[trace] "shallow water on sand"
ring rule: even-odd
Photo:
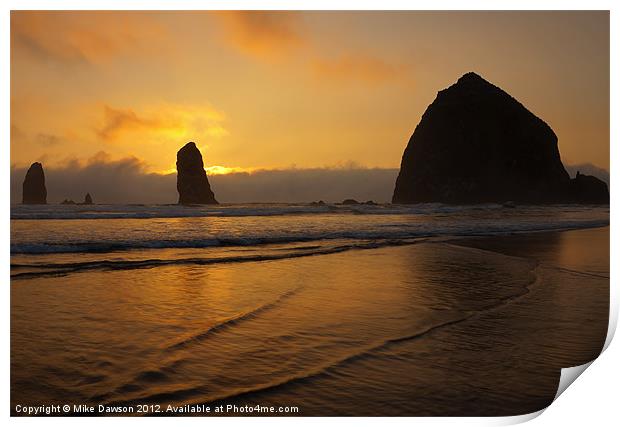
[[[324,251],[314,256],[264,257],[272,253],[316,250],[276,245],[260,249],[260,257],[243,262],[191,262],[155,263],[151,260],[192,259],[207,248],[174,249],[154,257],[149,248],[115,255],[61,253],[32,255],[57,266],[41,269],[25,254],[13,254],[11,293],[11,404],[31,405],[44,403],[173,404],[225,402],[299,406],[300,415],[503,415],[531,412],[548,405],[556,391],[560,367],[584,363],[599,354],[606,333],[609,298],[608,228],[564,232],[460,240],[451,242],[410,240],[395,246],[376,247],[371,240],[366,249]],[[231,256],[229,251],[257,250],[239,247],[209,254],[207,258]],[[117,268],[111,263],[133,261],[145,263]],[[329,246],[361,244],[330,240]],[[77,261],[94,265],[68,269]]]

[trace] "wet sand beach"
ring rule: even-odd
[[[75,404],[135,405],[144,403],[162,405],[207,404],[298,406],[300,415],[364,415],[377,416],[474,415],[491,416],[525,414],[548,406],[556,392],[561,368],[586,363],[598,355],[606,338],[609,306],[609,227],[568,231],[421,241],[417,243],[268,260],[202,265],[181,264],[80,272],[13,279],[11,285],[11,411],[16,405]]]

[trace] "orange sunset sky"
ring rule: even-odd
[[[587,163],[609,169],[609,14],[605,12],[11,12],[11,164],[20,168],[41,160],[46,168],[136,157],[147,172],[168,173],[175,171],[175,153],[186,141],[195,140],[211,173],[255,169],[361,166],[397,169],[405,146],[421,116],[438,91],[455,82],[463,73],[473,70],[508,92],[551,126],[557,134],[564,164]]]

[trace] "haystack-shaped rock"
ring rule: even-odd
[[[25,204],[47,204],[47,191],[45,185],[45,178],[43,168],[40,162],[36,162],[31,165],[26,174],[23,184],[22,203]]]
[[[189,142],[178,151],[176,164],[177,170],[177,189],[179,193],[179,204],[218,204],[211,189],[209,183],[205,170],[201,154],[194,142]]]
[[[93,204],[93,201],[91,196],[90,193],[87,193],[85,196],[84,202],[81,204],[85,205],[89,205]]]
[[[491,84],[475,73],[466,73],[452,86],[439,92],[435,100],[427,109],[409,141],[404,153],[393,196],[393,203],[441,202],[446,203],[476,203],[512,201],[520,203],[588,202],[607,203],[600,188],[604,183],[578,177],[579,183],[572,182],[561,161],[555,133],[546,123],[501,89]]]

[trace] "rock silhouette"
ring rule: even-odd
[[[209,183],[205,170],[201,154],[194,142],[189,142],[178,151],[176,164],[177,170],[177,189],[179,193],[179,204],[218,204],[211,189]]]
[[[593,176],[581,174],[578,170],[575,178],[571,180],[571,184],[570,193],[574,200],[581,203],[608,203],[609,199],[609,191],[606,183],[603,181]]]
[[[45,185],[45,177],[42,164],[38,162],[36,162],[31,165],[26,174],[23,184],[22,203],[25,204],[47,204],[47,191]]]
[[[606,184],[596,178],[581,175],[571,180],[561,161],[557,145],[557,137],[550,127],[508,94],[471,71],[462,76],[455,84],[440,92],[422,116],[404,152],[392,199],[393,203],[421,203],[426,202],[459,203],[511,202],[518,203],[608,203],[609,198]]]
[[[89,192],[85,196],[84,202],[81,204],[85,205],[89,205],[93,204],[92,198]]]
[[[77,203],[71,199],[65,199],[60,203],[63,205],[74,205]]]

